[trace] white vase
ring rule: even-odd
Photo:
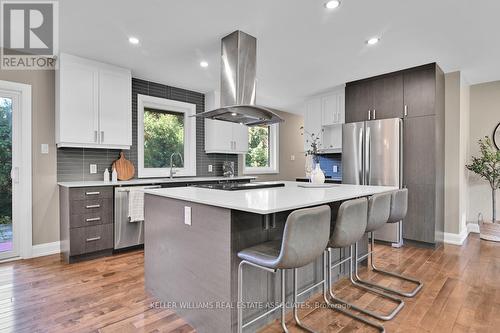
[[[325,181],[325,176],[323,172],[320,167],[320,165],[321,164],[317,163],[311,174],[311,182],[314,184],[323,184]]]

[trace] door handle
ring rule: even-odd
[[[19,183],[19,167],[14,167],[11,169],[10,176],[11,178],[14,183]]]
[[[88,242],[97,241],[101,239],[101,238],[99,235],[98,237],[88,238],[87,237],[86,242]]]
[[[370,145],[371,137],[370,128],[366,128],[365,133],[365,158],[364,162],[365,170],[364,181],[364,185],[370,185],[370,166],[371,168],[370,162],[371,154],[370,149]]]

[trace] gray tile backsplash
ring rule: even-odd
[[[113,161],[119,157],[120,150],[106,149],[68,148],[59,148],[57,152],[57,167],[58,181],[78,181],[101,180],[105,168],[110,168]],[[196,104],[196,113],[204,112],[204,94],[134,78],[132,80],[132,146],[130,150],[124,151],[126,156],[134,165],[137,169],[137,94],[147,95]],[[197,176],[222,176],[222,165],[224,161],[233,161],[235,164],[235,170],[238,170],[238,160],[237,155],[229,154],[206,154],[204,150],[204,120],[198,118],[196,122],[196,154]],[[97,164],[97,174],[90,174],[90,164]],[[213,165],[213,172],[209,174],[208,169],[209,164]]]

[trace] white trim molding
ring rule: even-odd
[[[170,177],[170,168],[144,168],[144,108],[150,108],[180,113],[184,114],[184,168],[176,168],[176,176],[196,176],[196,120],[194,116],[196,113],[196,105],[191,103],[187,103],[168,99],[138,94],[137,99],[137,133],[138,155],[138,178],[161,177]]]
[[[466,239],[468,235],[468,232],[465,228],[460,234],[444,232],[444,243],[448,244],[457,245],[462,245]]]
[[[34,245],[32,247],[32,257],[38,257],[50,255],[60,253],[60,241],[55,241],[57,242],[46,243]]]
[[[279,174],[279,160],[280,156],[279,149],[279,124],[273,124],[268,126],[270,130],[269,155],[269,159],[270,165],[267,167],[247,167],[245,159],[246,159],[246,154],[243,155],[243,174],[246,175],[272,174]]]
[[[448,244],[457,245],[462,245],[467,238],[470,233],[479,233],[479,225],[476,223],[467,223],[466,226],[460,234],[453,233],[449,233],[445,232],[444,235],[444,243]]]
[[[13,198],[13,219],[14,249],[11,257],[30,258],[32,254],[32,85],[0,80],[0,90],[18,96],[19,112],[16,116],[21,118],[16,120],[19,127],[13,137],[16,150],[20,148],[20,154],[13,149],[13,162],[11,175],[15,178],[14,182],[18,185],[17,190]]]

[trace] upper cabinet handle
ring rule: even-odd
[[[408,106],[406,105],[404,105],[404,116],[407,117],[408,115]]]
[[[373,109],[373,118],[375,121],[376,117],[376,109]]]
[[[101,131],[101,143],[105,142],[104,141],[104,131]]]
[[[98,132],[96,129],[94,132],[94,140],[97,144],[98,142]]]
[[[368,120],[371,120],[371,110],[368,110]]]

